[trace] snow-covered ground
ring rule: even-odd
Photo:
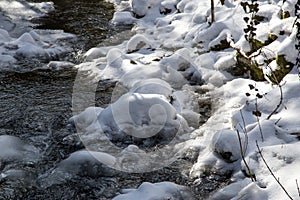
[[[215,21],[211,23],[210,0],[109,0],[117,7],[112,23],[119,24],[134,24],[135,35],[128,40],[117,46],[96,47],[86,52],[84,63],[75,66],[79,71],[74,87],[73,106],[75,116],[69,120],[76,125],[83,143],[95,158],[112,168],[129,172],[144,172],[166,166],[192,150],[199,154],[197,161],[190,170],[190,176],[196,178],[209,171],[227,174],[231,174],[232,183],[214,194],[211,199],[290,199],[274,178],[279,181],[294,200],[299,197],[296,181],[300,182],[300,144],[298,138],[300,134],[299,105],[300,99],[298,69],[295,65],[298,52],[295,48],[297,31],[295,12],[296,0],[284,1],[257,1],[259,8],[255,16],[245,12],[242,2],[252,2],[237,0],[225,0],[225,6],[215,0]],[[64,51],[55,45],[55,40],[62,37],[70,37],[61,32],[43,35],[35,31],[26,32],[19,36],[13,36],[2,28],[0,32],[0,66],[8,66],[20,57],[50,56]],[[95,84],[99,79],[113,79],[119,82],[114,90],[111,105],[106,108],[88,108],[83,112],[79,92],[88,90],[93,91],[95,87],[85,87],[81,74],[93,76]],[[185,188],[168,182],[154,184],[144,183],[137,189],[124,190],[124,193],[114,198],[118,200],[149,199],[183,199],[192,198]],[[78,151],[60,163],[53,171],[53,176],[62,173],[80,173],[74,165],[80,165],[84,162],[96,162],[84,151]],[[245,17],[249,18],[259,17],[260,23],[256,23],[255,40],[256,49],[246,40],[244,29],[248,26]],[[246,65],[249,60],[256,62],[264,73],[265,81],[254,81],[256,74]],[[201,127],[203,110],[201,102],[205,99],[212,102],[211,117]],[[284,64],[291,70],[276,86],[277,79],[271,76]],[[45,12],[51,8],[51,3],[33,4],[34,11]],[[121,141],[132,144],[123,149],[114,144]],[[9,7],[11,1],[1,1],[0,8]],[[265,164],[264,159],[276,177],[273,177]],[[87,97],[93,106],[95,96]],[[241,64],[241,57],[247,61]],[[103,164],[99,167],[108,170]],[[3,13],[4,17],[13,17]]]

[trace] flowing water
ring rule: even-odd
[[[63,159],[67,158],[72,152],[84,148],[76,138],[75,131],[67,127],[67,121],[72,115],[72,90],[77,71],[71,67],[58,70],[53,70],[42,68],[48,63],[27,61],[11,67],[15,70],[3,71],[0,74],[0,135],[15,135],[38,148],[42,154],[41,160],[34,164],[13,164],[4,166],[0,165],[2,169],[26,169],[32,176],[33,180],[47,172]],[[226,176],[212,175],[203,178],[201,183],[196,186],[188,176],[188,171],[195,159],[181,159],[170,166],[154,172],[139,174],[131,174],[121,173],[114,177],[102,177],[94,178],[81,176],[73,178],[66,183],[51,186],[45,189],[40,187],[38,183],[26,184],[22,182],[11,182],[0,179],[0,199],[111,199],[124,188],[136,187],[146,181],[151,182],[170,181],[191,187],[197,199],[205,199],[209,193],[227,181]],[[40,29],[62,29],[78,36],[78,40],[73,46],[74,52],[61,59],[76,62],[74,55],[80,50],[85,51],[90,48],[108,41],[113,38],[121,43],[125,34],[121,33],[130,27],[115,27],[109,23],[114,11],[112,5],[103,1],[95,0],[54,0],[56,11],[45,17],[34,21]],[[102,81],[98,86],[97,101],[99,106],[105,107],[110,101],[110,96],[115,83],[108,81]],[[38,0],[29,0],[34,3]]]

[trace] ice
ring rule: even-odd
[[[163,182],[157,183],[151,184],[153,183],[144,182],[136,189],[123,190],[124,194],[119,195],[116,197],[112,199],[115,200],[138,200],[142,199],[146,200],[165,199],[190,199],[190,200],[194,199],[190,192],[189,192],[187,188],[184,187],[171,182]]]

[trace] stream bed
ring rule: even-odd
[[[77,72],[73,67],[54,70],[44,68],[48,63],[27,60],[19,63],[10,70],[2,71],[0,75],[0,135],[12,135],[18,137],[37,148],[41,153],[41,158],[35,163],[0,163],[1,170],[16,170],[21,169],[30,175],[26,176],[29,180],[10,181],[1,177],[0,184],[0,199],[101,199],[111,199],[120,193],[121,189],[138,187],[142,182],[152,182],[171,181],[183,185],[189,186],[195,195],[196,199],[206,199],[210,193],[229,181],[226,176],[211,174],[202,178],[197,185],[188,177],[189,170],[195,160],[191,159],[178,160],[169,166],[153,172],[132,174],[121,172],[115,177],[100,177],[94,178],[87,176],[78,176],[71,179],[66,183],[53,185],[43,189],[36,180],[42,175],[48,173],[62,160],[68,157],[72,153],[85,147],[77,140],[75,131],[67,126],[68,119],[72,116],[72,97],[73,85]],[[130,27],[116,27],[109,23],[114,11],[113,5],[103,1],[95,0],[53,0],[56,10],[45,17],[33,20],[39,29],[60,29],[78,36],[78,40],[74,43],[70,43],[74,51],[59,59],[77,63],[76,56],[79,51],[87,51],[89,48],[116,40],[120,42],[125,39],[123,32],[128,33]],[[96,95],[98,106],[105,107],[110,103],[110,98],[116,82],[104,80],[100,81]],[[34,3],[43,1],[29,0]]]

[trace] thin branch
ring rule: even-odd
[[[293,200],[293,199],[289,194],[282,184],[279,182],[279,178],[276,178],[276,177],[271,169],[264,158],[262,154],[262,152],[256,140],[256,144],[258,151],[258,152],[260,155],[262,159],[268,170],[279,185],[289,198],[289,199]]]
[[[283,93],[281,84],[279,82],[278,86],[280,90],[280,100],[276,107],[270,114],[266,119],[269,120],[272,116],[272,115],[276,114],[279,109],[281,106],[283,102]]]
[[[247,169],[247,170],[252,182],[256,181],[256,180],[253,174],[252,173],[250,168],[248,164],[245,159],[245,156],[242,145],[242,141],[241,140],[239,131],[237,130],[238,139],[239,141],[240,151],[242,158],[243,161]]]
[[[244,146],[244,155],[246,151],[247,151],[248,143],[248,133],[247,133],[245,120],[243,115],[242,110],[240,110],[240,114],[242,119],[243,124],[243,128],[242,128],[244,132],[245,139]]]
[[[299,197],[300,197],[300,191],[297,179],[296,180],[296,184]]]
[[[214,0],[211,0],[211,24],[215,21],[215,17],[214,14],[215,16],[214,5]]]
[[[263,143],[264,141],[264,139],[262,130],[259,118],[260,117],[256,114],[257,122],[258,122],[259,130],[261,135],[261,139]],[[256,108],[256,113],[258,113],[259,112],[258,107],[257,98],[254,100],[256,100],[255,104]]]

